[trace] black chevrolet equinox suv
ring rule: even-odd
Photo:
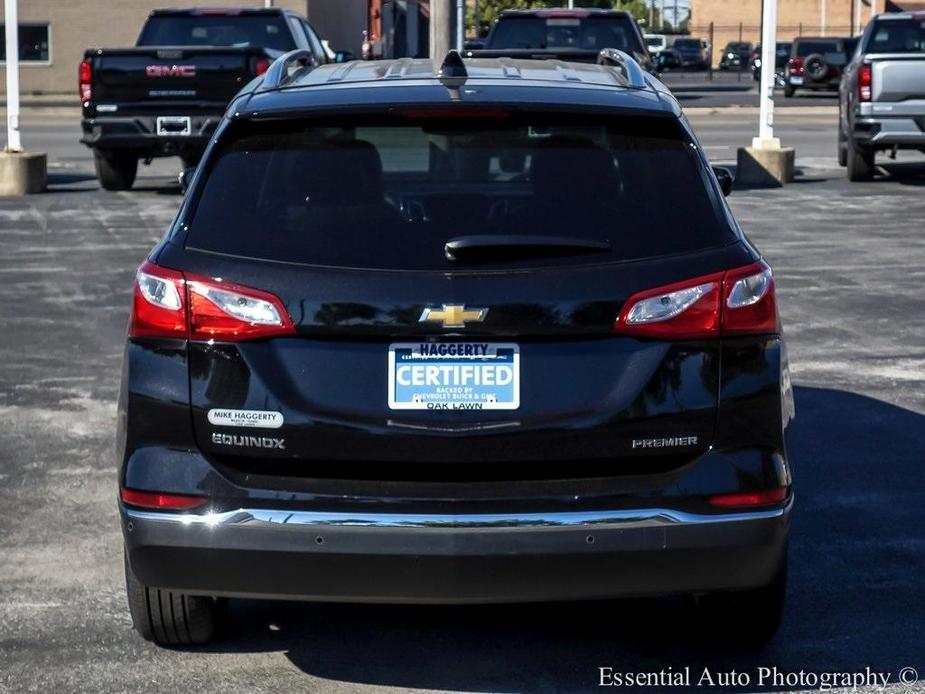
[[[174,223],[137,271],[118,412],[119,497],[129,603],[135,628],[146,638],[167,645],[203,644],[214,636],[228,597],[407,603],[471,603],[557,601],[655,595],[691,595],[694,613],[722,619],[739,641],[763,642],[775,633],[783,607],[792,492],[785,442],[794,407],[771,270],[740,230],[724,198],[729,173],[713,171],[673,96],[625,54],[608,49],[598,64],[502,59],[399,60],[313,66],[301,50],[283,56],[234,99],[190,182]]]

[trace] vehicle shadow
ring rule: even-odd
[[[925,162],[919,161],[902,162],[878,161],[877,166],[885,172],[887,176],[878,176],[874,178],[874,182],[897,182],[903,185],[921,186],[925,185]]]
[[[692,610],[673,600],[632,600],[607,603],[458,607],[386,606],[232,602],[233,636],[208,648],[217,652],[283,651],[296,667],[315,677],[347,683],[464,691],[573,691],[598,686],[601,666],[630,673],[690,670],[690,684],[695,688],[706,667],[713,676],[733,670],[750,676],[733,690],[817,689],[767,680],[759,683],[760,667],[777,668],[779,672],[890,672],[894,683],[901,668],[912,666],[925,673],[922,646],[925,635],[925,495],[925,416],[872,398],[836,390],[800,387],[796,389],[797,419],[789,439],[797,496],[791,552],[791,577],[787,612],[778,638],[758,653],[710,643]],[[719,631],[735,635],[736,623],[711,625]]]

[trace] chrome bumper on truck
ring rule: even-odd
[[[698,514],[660,508],[609,511],[511,514],[386,514],[247,509],[202,514],[154,512],[120,507],[128,557],[133,570],[144,584],[196,594],[333,601],[413,603],[520,602],[669,594],[752,588],[770,583],[784,557],[793,498],[782,508],[734,513]]]
[[[901,148],[925,148],[925,103],[921,99],[908,102],[892,103],[862,103],[854,120],[853,137],[858,143],[886,147],[895,145]]]

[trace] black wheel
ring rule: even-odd
[[[850,143],[846,143],[846,161],[848,180],[855,182],[872,180],[874,175],[875,163],[875,153],[871,150],[859,150],[857,146]]]
[[[841,127],[839,127],[838,132],[837,151],[838,165],[844,167],[847,165],[847,142]]]
[[[227,601],[203,596],[193,596],[177,592],[148,587],[142,584],[133,573],[126,559],[124,564],[128,602],[134,628],[145,639],[163,646],[185,646],[206,644],[215,638],[227,608]]]
[[[114,150],[95,150],[94,155],[96,174],[101,185],[105,190],[116,191],[127,190],[131,188],[136,178],[138,163],[138,159],[134,152]]]
[[[750,648],[758,648],[772,639],[779,628],[785,604],[787,577],[787,563],[785,558],[770,585],[751,590],[704,595],[698,598],[696,608],[706,636],[711,637],[713,641],[726,642]]]
[[[784,85],[784,96],[788,98],[793,97],[796,90],[794,86],[788,83]]]

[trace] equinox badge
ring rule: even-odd
[[[451,305],[443,304],[441,309],[425,308],[419,318],[419,322],[440,322],[444,328],[464,328],[467,322],[482,322],[485,318],[488,312],[488,308],[480,308],[466,309],[465,305]]]

